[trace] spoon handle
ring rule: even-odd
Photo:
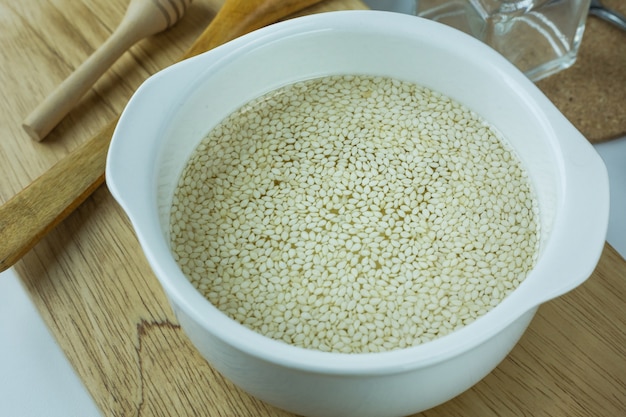
[[[306,8],[321,2],[321,0],[226,0],[212,22],[199,37],[183,57],[183,59],[205,52],[239,36],[276,22]]]
[[[67,155],[7,202],[0,207],[0,272],[9,268],[25,254],[51,230],[72,212],[104,182],[106,158],[110,141],[118,120],[117,118],[92,138]],[[183,57],[184,59],[203,52],[260,27],[286,17],[300,10],[317,3],[322,0],[227,0],[212,22]]]
[[[14,264],[50,231],[73,211],[104,182],[104,169],[107,151],[116,123],[111,123],[89,141],[84,143],[58,162],[24,189],[0,207],[0,272],[6,270]]]

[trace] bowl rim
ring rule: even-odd
[[[211,68],[227,63],[229,59],[265,43],[279,40],[286,35],[316,30],[341,27],[362,30],[369,25],[383,30],[428,32],[433,38],[444,37],[452,40],[462,47],[489,57],[491,66],[501,76],[507,77],[543,111],[551,121],[555,131],[564,129],[570,135],[578,136],[567,144],[574,147],[573,155],[588,164],[591,157],[593,175],[600,183],[595,191],[599,199],[596,220],[584,231],[590,235],[585,246],[592,251],[586,256],[584,269],[576,270],[577,280],[558,289],[550,288],[539,297],[527,283],[531,275],[544,274],[538,265],[521,285],[498,305],[475,321],[449,334],[420,345],[384,352],[349,354],[301,348],[263,336],[227,317],[200,294],[185,277],[174,260],[160,232],[159,221],[144,214],[152,209],[149,203],[130,195],[122,177],[123,165],[118,162],[128,149],[122,142],[130,140],[128,133],[134,123],[133,118],[142,113],[141,102],[162,81],[159,74],[150,78],[135,94],[124,111],[115,132],[107,160],[107,183],[113,195],[129,216],[147,259],[171,302],[200,325],[204,329],[233,348],[269,362],[312,372],[362,375],[400,372],[436,364],[485,343],[528,312],[533,314],[539,304],[561,294],[584,281],[593,271],[601,252],[608,222],[608,176],[605,184],[602,177],[603,164],[591,146],[522,73],[493,50],[466,34],[438,23],[416,17],[377,11],[342,11],[324,13],[292,19],[257,30],[206,53],[179,63],[161,72],[170,74],[210,63]],[[564,177],[566,170],[571,176],[572,162],[567,160],[557,168]],[[571,216],[557,215],[555,227],[563,228]],[[546,247],[558,259],[562,259],[554,242],[547,242]],[[566,181],[563,192],[570,193],[572,188]],[[559,269],[554,266],[546,269],[549,274]]]

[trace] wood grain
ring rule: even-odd
[[[9,268],[36,244],[46,234],[73,211],[94,191],[104,182],[106,158],[109,144],[118,120],[116,117],[91,139],[69,154],[35,180],[26,188],[0,207],[0,272]],[[320,2],[320,0],[291,0],[287,1],[271,0],[228,0],[212,21],[181,59],[185,59],[207,51],[237,37]],[[45,107],[52,106],[62,110],[65,115],[65,103],[57,102],[64,97],[56,88],[52,95],[52,103],[44,100]],[[42,117],[37,125],[47,131],[48,126],[44,127],[49,121],[44,112],[35,114]],[[40,132],[28,128],[27,132],[41,138]],[[70,95],[76,92],[71,86],[66,86],[70,91]],[[126,13],[123,22],[134,15]],[[75,72],[67,80],[73,83]],[[148,32],[145,26],[139,33]],[[52,120],[60,113],[52,113]],[[128,25],[137,19],[130,19]],[[88,62],[95,56],[91,55]],[[67,85],[65,81],[60,86]]]
[[[162,291],[143,256],[126,217],[104,186],[99,188],[55,228],[16,265],[17,272],[49,328],[105,416],[290,416],[247,395],[224,379],[202,360],[179,327]],[[132,93],[147,76],[177,60],[213,18],[222,2],[195,0],[179,25],[161,34],[138,43],[114,65],[42,145],[28,139],[19,124],[30,109],[107,38],[122,17],[127,1],[121,0],[102,2],[59,0],[0,0],[0,41],[4,47],[0,60],[0,80],[5,98],[0,103],[0,200],[5,201],[108,124],[121,110]],[[586,283],[569,294],[542,306],[521,341],[499,367],[473,388],[449,402],[421,414],[426,417],[449,416],[489,417],[494,416],[622,416],[626,407],[626,262],[607,244],[596,271]],[[307,12],[363,7],[358,1],[331,1]]]

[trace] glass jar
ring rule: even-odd
[[[415,15],[437,21],[464,31],[494,48],[526,74],[531,80],[536,81],[571,66],[575,61],[583,34],[590,0],[416,0]]]

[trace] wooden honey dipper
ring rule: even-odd
[[[24,121],[22,125],[25,130],[33,139],[41,142],[48,134],[65,116],[76,104],[80,99],[102,75],[124,52],[141,39],[163,31],[171,27],[180,20],[192,0],[131,0],[122,21],[110,37],[86,60],[30,113]]]

